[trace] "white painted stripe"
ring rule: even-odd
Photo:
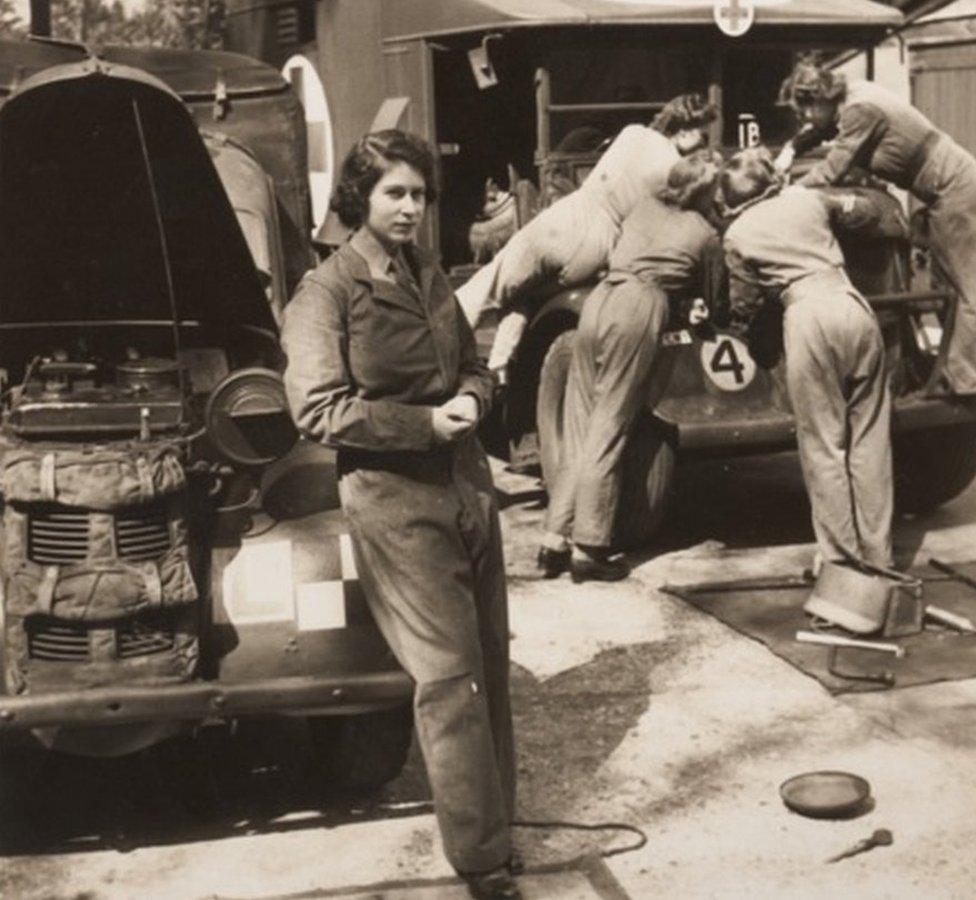
[[[340,541],[340,553],[342,578],[346,580],[358,580],[358,574],[350,535],[346,534],[341,534],[339,539]]]

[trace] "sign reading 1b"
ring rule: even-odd
[[[723,33],[731,37],[739,37],[745,34],[751,27],[755,18],[755,8],[753,0],[714,0],[713,7],[713,16],[716,24]]]

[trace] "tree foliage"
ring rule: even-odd
[[[215,48],[221,46],[224,9],[222,0],[145,0],[140,4],[124,4],[119,0],[51,0],[51,16],[52,36],[59,39],[84,43],[93,47],[114,44],[184,48],[189,49]],[[13,0],[0,0],[0,33],[4,36],[23,34],[27,26],[16,14]]]
[[[13,0],[0,0],[0,36],[4,37],[19,36],[23,34],[25,30],[25,24],[21,19],[16,10]]]

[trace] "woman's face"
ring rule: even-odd
[[[837,103],[828,100],[818,99],[798,105],[798,112],[802,123],[811,125],[818,131],[824,130],[835,123],[837,116]]]
[[[426,183],[423,174],[405,162],[398,161],[391,164],[374,187],[368,198],[368,212],[365,224],[379,241],[391,252],[403,245],[414,241],[426,208]]]

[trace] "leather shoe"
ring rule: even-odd
[[[553,579],[570,569],[571,553],[569,549],[563,550],[556,550],[543,546],[538,550],[537,565],[542,571],[543,577],[547,579]]]
[[[517,884],[509,872],[507,865],[482,873],[463,874],[470,895],[478,900],[523,900],[523,896]]]
[[[604,558],[590,557],[582,558],[572,557],[570,563],[571,578],[574,583],[579,583],[589,580],[612,582],[622,580],[628,577],[631,569],[622,556],[609,556]]]

